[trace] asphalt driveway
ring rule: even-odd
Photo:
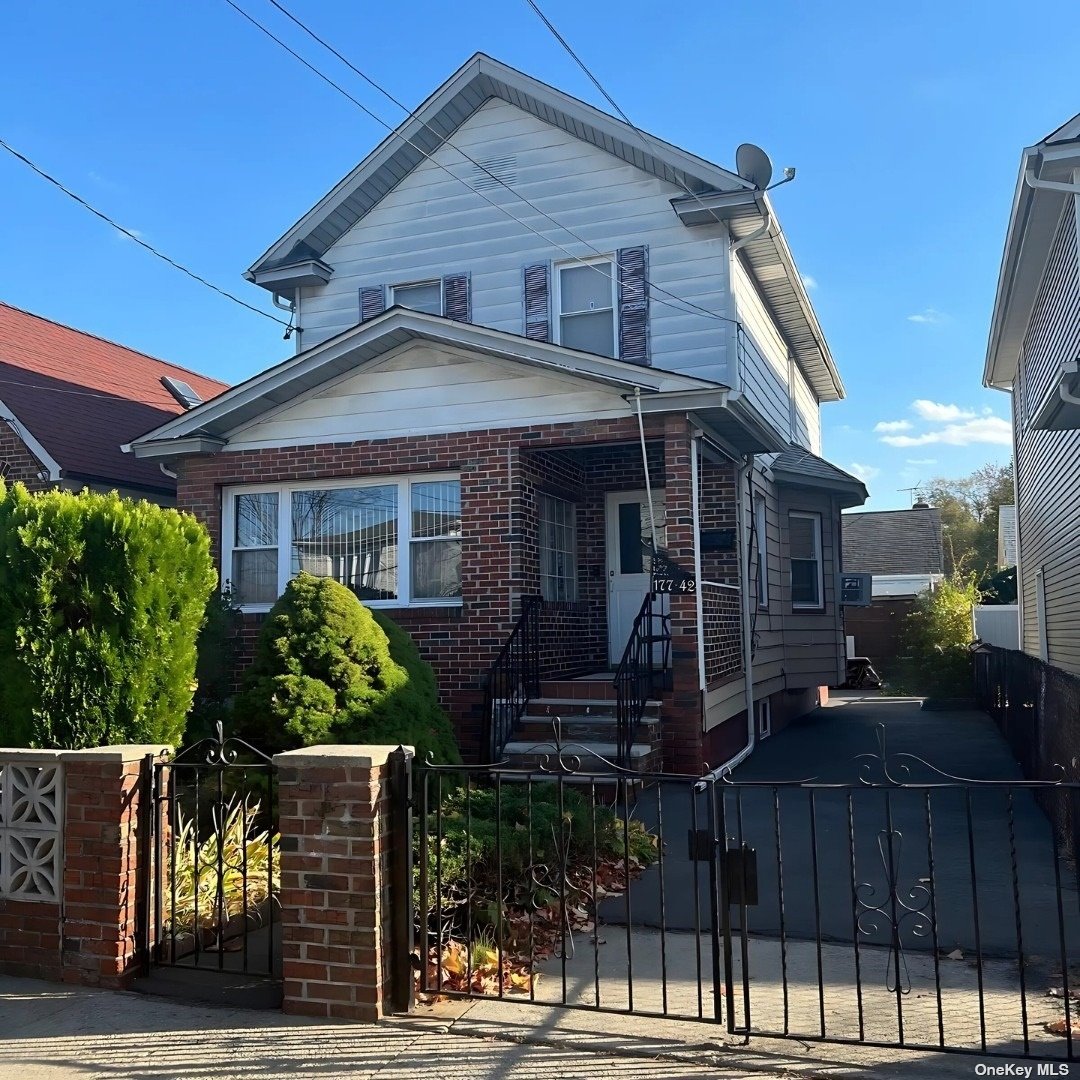
[[[746,927],[755,934],[888,945],[894,918],[906,949],[960,950],[966,955],[1050,958],[1080,954],[1080,912],[1074,870],[1057,859],[1049,821],[1030,790],[1008,785],[1023,776],[990,718],[976,711],[924,712],[917,700],[849,697],[834,701],[765,741],[722,789],[725,831],[734,845],[745,843],[756,852],[757,903],[745,908]],[[608,902],[602,909],[603,922],[707,931],[709,919],[709,865],[689,861],[687,831],[707,825],[711,811],[707,794],[679,781],[652,788],[639,802],[634,812],[664,836],[665,859],[635,883],[628,898]],[[893,778],[925,786],[887,789],[862,783],[884,780],[879,738],[884,727],[888,767]],[[998,782],[957,785],[949,777]],[[731,918],[737,926],[743,913],[735,906]]]

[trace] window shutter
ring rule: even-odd
[[[454,321],[467,323],[471,321],[471,282],[469,273],[461,273],[443,277],[443,313],[445,317]]]
[[[618,272],[619,334],[619,359],[639,363],[649,363],[648,308],[649,304],[648,279],[648,246],[619,249],[617,253]]]
[[[546,262],[525,267],[523,272],[524,280],[524,310],[525,336],[531,340],[550,341],[550,301],[549,266]]]
[[[369,286],[359,288],[360,312],[360,323],[368,321],[383,313],[385,309],[385,301],[384,288],[380,286]]]

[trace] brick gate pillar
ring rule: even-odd
[[[280,891],[284,989],[283,1010],[288,1013],[373,1022],[391,1010],[393,933],[402,931],[394,907],[410,912],[411,897],[393,895],[390,859],[393,820],[391,756],[396,746],[312,746],[274,756],[278,772],[281,885]],[[408,837],[393,837],[394,846],[406,844]]]

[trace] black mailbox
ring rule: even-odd
[[[736,548],[736,532],[734,528],[727,529],[702,530],[700,536],[700,547],[702,553],[727,553],[734,552]]]

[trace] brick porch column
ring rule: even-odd
[[[702,764],[702,701],[698,660],[698,635],[696,598],[691,594],[673,593],[670,598],[673,683],[670,705],[664,712],[664,768],[682,772],[700,772]],[[664,459],[666,502],[666,543],[670,557],[686,572],[693,574],[696,533],[694,518],[691,456],[693,449],[689,422],[685,416],[669,415],[664,418]]]
[[[278,771],[284,999],[282,1008],[288,1013],[366,1021],[375,1021],[391,1009],[392,957],[395,906],[409,912],[409,896],[392,897],[390,858],[393,815],[390,758],[395,746],[312,746],[274,756]],[[394,845],[403,845],[407,838],[394,836]]]
[[[140,970],[141,956],[137,930],[137,901],[141,848],[139,811],[144,789],[141,784],[142,768],[147,755],[160,755],[164,749],[159,745],[124,745],[61,753],[66,796],[64,808],[63,901],[61,928],[61,978],[66,982],[117,988],[127,987]]]

